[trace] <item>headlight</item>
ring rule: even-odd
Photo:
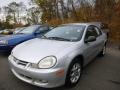
[[[6,40],[0,40],[0,44],[7,45],[8,43],[8,41]]]
[[[56,63],[57,61],[56,57],[52,56],[48,56],[50,57],[47,57],[43,59],[38,63],[38,67],[42,69],[45,69],[53,67]]]

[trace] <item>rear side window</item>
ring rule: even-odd
[[[45,26],[43,26],[39,28],[36,32],[42,34],[43,34],[49,31],[49,27]]]
[[[49,27],[47,26],[41,26],[39,29],[39,31],[45,31],[49,30]]]
[[[96,30],[99,36],[102,35],[102,31],[97,27],[95,27]]]

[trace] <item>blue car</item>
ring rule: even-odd
[[[50,27],[46,25],[34,25],[30,26],[26,28],[15,34],[6,36],[0,37],[0,52],[9,52],[17,45],[28,40],[33,39],[38,37],[42,37],[41,36],[49,31],[50,31]]]

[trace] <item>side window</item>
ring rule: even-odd
[[[86,33],[85,39],[88,39],[89,36],[93,36],[98,37],[99,36],[97,31],[96,30],[94,26],[89,26]]]
[[[49,27],[45,26],[41,27],[35,32],[38,33],[43,34],[49,31]]]
[[[102,36],[102,32],[99,28],[95,27],[95,29],[100,37],[101,34]]]

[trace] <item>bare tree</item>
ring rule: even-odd
[[[27,10],[27,14],[29,21],[30,22],[34,24],[36,24],[40,23],[41,11],[39,8],[40,7],[33,7]]]
[[[5,17],[5,21],[6,23],[6,18],[9,13],[9,7],[5,6],[4,8],[3,6],[3,13]]]
[[[95,10],[97,15],[100,15],[98,16],[102,18],[100,19],[104,19],[108,21],[109,23],[111,19],[111,18],[114,13],[114,9],[113,11],[115,4],[115,0],[96,0],[95,5]]]

